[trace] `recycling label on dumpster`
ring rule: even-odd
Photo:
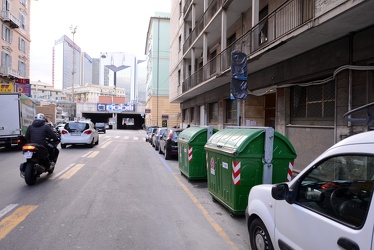
[[[215,175],[215,164],[214,159],[215,158],[211,157],[210,162],[210,169],[211,167],[210,173],[213,175]]]

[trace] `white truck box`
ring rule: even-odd
[[[32,124],[33,120],[35,119],[36,107],[35,103],[31,99],[25,95],[21,93],[0,93],[0,147],[7,147],[5,148],[18,147],[20,148],[26,143],[25,134],[28,126]]]

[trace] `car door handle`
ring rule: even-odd
[[[357,250],[359,250],[360,249],[356,242],[353,241],[347,238],[342,237],[338,239],[337,244],[344,249]]]

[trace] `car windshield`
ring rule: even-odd
[[[69,131],[70,132],[77,132],[77,131],[81,132],[89,128],[89,127],[88,123],[68,123],[65,125],[65,129]]]
[[[96,127],[104,127],[106,125],[103,123],[96,123]]]
[[[362,227],[365,222],[370,203],[372,199],[374,183],[374,156],[360,155],[341,155],[333,157],[314,166],[313,169],[302,177],[297,198],[297,202],[301,205],[318,212],[319,213],[335,219],[340,222],[358,228]]]

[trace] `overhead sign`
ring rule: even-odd
[[[134,112],[135,110],[135,105],[121,104],[112,104],[102,103],[98,103],[97,106],[97,111],[117,112]]]

